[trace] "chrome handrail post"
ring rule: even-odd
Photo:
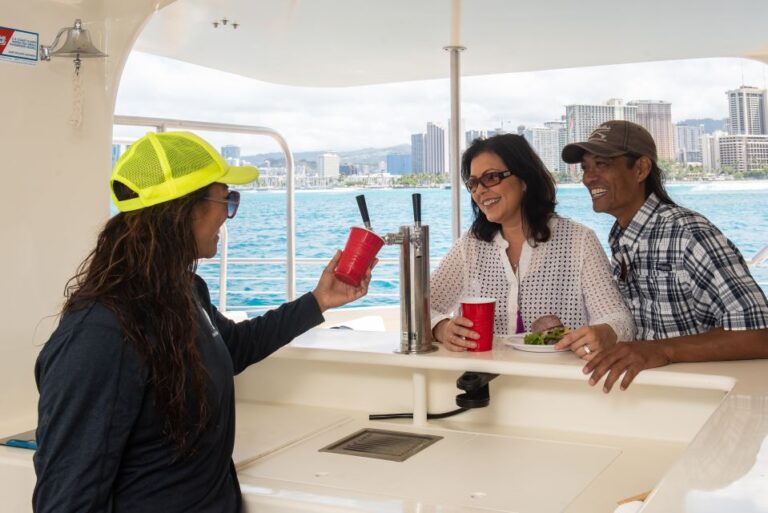
[[[223,223],[219,230],[221,247],[219,263],[220,268],[219,273],[219,310],[223,312],[227,310],[227,303],[228,253],[228,231],[225,223]]]

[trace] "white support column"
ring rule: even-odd
[[[412,379],[413,379],[413,425],[416,426],[422,427],[427,425],[427,384],[425,371],[422,370],[418,371],[414,371]]]
[[[451,181],[452,211],[452,239],[457,240],[461,234],[461,215],[460,200],[462,186],[460,176],[460,147],[461,127],[460,100],[460,60],[459,53],[467,48],[460,45],[461,0],[452,0],[450,45],[443,48],[450,53],[450,87],[451,109],[449,151],[449,172]]]

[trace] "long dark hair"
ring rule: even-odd
[[[521,211],[524,222],[535,242],[546,242],[551,236],[548,222],[554,213],[556,204],[554,180],[539,157],[523,137],[515,134],[503,134],[484,139],[475,139],[462,156],[461,172],[464,182],[469,178],[471,162],[474,158],[483,153],[491,153],[500,157],[508,170],[512,170],[518,178],[526,184],[526,190],[521,202]],[[477,239],[490,242],[501,228],[501,224],[490,222],[472,198],[473,221],[470,231]]]
[[[649,174],[645,181],[645,198],[647,199],[652,193],[656,195],[661,203],[672,205],[677,205],[668,194],[664,186],[664,177],[663,172],[656,162],[651,160],[652,166]],[[643,155],[635,154],[626,154],[628,168],[633,168],[637,160]]]
[[[193,210],[208,194],[207,187],[177,199],[134,211],[117,214],[108,221],[100,234],[95,248],[81,264],[76,274],[66,284],[64,313],[98,302],[110,310],[117,317],[127,342],[133,345],[149,369],[149,381],[158,411],[165,416],[164,431],[182,455],[187,452],[190,435],[199,433],[210,417],[205,393],[208,376],[196,345],[198,312],[194,289],[194,273],[197,261],[197,246],[192,227]],[[199,406],[195,412],[191,406],[190,397],[195,397]]]

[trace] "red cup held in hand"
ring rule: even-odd
[[[473,342],[477,344],[475,349],[468,349],[468,351],[478,352],[491,350],[493,345],[495,307],[496,299],[492,298],[472,297],[460,299],[461,316],[466,318],[472,321],[473,325],[470,329],[478,333],[481,337]]]
[[[373,232],[364,228],[356,227],[352,227],[347,242],[340,259],[334,271],[336,277],[343,282],[356,287],[359,286],[366,271],[372,264],[378,252],[384,244],[384,240]]]

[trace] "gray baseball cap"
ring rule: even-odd
[[[655,143],[650,133],[642,126],[628,121],[620,120],[612,120],[599,125],[590,135],[587,141],[568,144],[562,149],[562,159],[567,163],[580,163],[584,153],[588,152],[602,157],[614,157],[630,153],[649,157],[655,164],[657,160],[657,152]]]

